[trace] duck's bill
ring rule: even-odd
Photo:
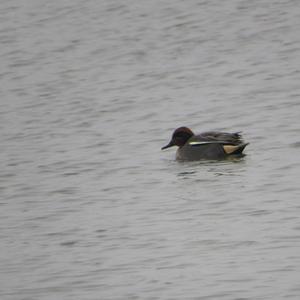
[[[166,149],[175,145],[171,140],[169,143],[170,144],[168,144],[165,146],[160,149],[162,150]]]

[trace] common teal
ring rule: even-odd
[[[248,144],[243,141],[240,132],[232,133],[221,132],[213,131],[205,132],[198,135],[195,135],[192,130],[186,127],[180,127],[175,130],[173,134],[170,142],[166,146],[162,147],[162,150],[173,146],[177,146],[179,147],[176,153],[176,159],[181,160],[196,160],[205,159],[212,160],[223,159],[230,156],[235,155],[242,155],[243,150]]]

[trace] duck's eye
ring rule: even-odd
[[[185,139],[185,140],[189,138],[190,136],[191,135],[185,132],[180,132],[176,134],[175,138],[181,139]]]

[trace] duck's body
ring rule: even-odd
[[[241,155],[244,149],[248,144],[243,142],[240,132],[235,133],[231,133],[212,131],[206,132],[196,135],[187,127],[180,127],[174,131],[172,138],[169,144],[161,149],[165,149],[175,145],[179,147],[176,154],[176,159],[181,160],[194,160],[207,159],[212,160],[219,159],[223,159],[229,156],[236,155]]]

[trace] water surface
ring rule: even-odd
[[[1,151],[0,186],[1,199],[0,222],[0,299],[150,299],[299,299],[300,239],[299,206],[300,90],[299,54],[300,48],[300,4],[296,1],[191,1],[91,1],[25,1],[1,1],[0,60],[1,95],[0,118]],[[247,142],[246,156],[238,160],[176,163],[174,148],[164,152],[159,149],[168,142],[174,129],[180,126],[189,126],[196,132],[208,130],[242,131]]]

